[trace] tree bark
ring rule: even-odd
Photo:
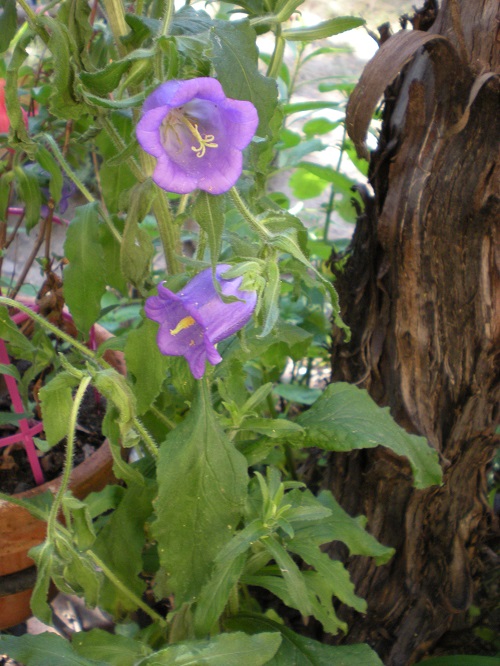
[[[364,195],[367,204],[356,229],[347,266],[336,280],[346,323],[352,328],[352,340],[346,345],[338,331],[333,331],[332,380],[346,380],[367,388],[378,404],[389,405],[396,420],[410,431],[425,436],[441,457],[444,485],[419,491],[413,490],[410,470],[403,460],[383,450],[333,455],[324,483],[351,514],[368,516],[368,528],[381,542],[398,550],[391,563],[378,568],[367,558],[350,558],[349,568],[359,594],[367,598],[369,609],[365,617],[350,614],[348,642],[366,641],[378,651],[387,666],[409,666],[430,652],[447,630],[460,624],[473,599],[478,575],[498,559],[487,545],[499,526],[486,497],[486,471],[499,440],[494,431],[498,423],[500,395],[500,83],[499,0],[446,0],[440,9],[430,0],[412,21],[415,30],[389,38],[369,65],[348,108],[348,127],[360,153],[364,148],[363,107],[381,84],[387,85],[380,142],[370,161],[370,180],[375,196]],[[399,59],[404,66],[395,80],[385,80]]]

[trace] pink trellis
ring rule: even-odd
[[[36,484],[41,485],[46,481],[41,467],[33,437],[39,434],[43,429],[43,423],[33,418],[23,418],[19,420],[19,431],[15,434],[4,437],[0,437],[0,448],[11,445],[18,442],[22,443],[26,451]],[[14,412],[22,415],[25,411],[15,377],[5,373],[4,377],[11,400]],[[7,365],[12,365],[10,361],[6,346],[4,340],[0,339],[0,363]],[[29,318],[27,314],[20,312],[10,318],[17,325],[25,321]],[[92,327],[90,335],[90,340],[89,347],[94,350],[96,347],[94,328]],[[38,305],[30,303],[28,305],[35,313],[39,311]],[[68,321],[72,321],[71,317],[66,311],[61,314]]]

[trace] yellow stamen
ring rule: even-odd
[[[194,319],[190,316],[187,316],[180,320],[176,327],[174,329],[170,329],[170,334],[172,335],[176,335],[183,330],[188,328],[192,326],[192,325],[196,323]]]
[[[198,124],[190,121],[184,114],[180,114],[179,118],[198,142],[199,146],[192,146],[191,150],[195,152],[197,157],[200,158],[204,156],[207,148],[217,148],[218,144],[214,142],[215,136],[210,134],[201,135],[198,128]]]

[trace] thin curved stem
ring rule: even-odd
[[[229,192],[237,209],[243,217],[257,233],[262,240],[267,241],[270,237],[270,233],[260,221],[256,219],[248,208],[236,189],[234,186],[229,191]]]
[[[48,541],[54,542],[56,535],[56,525],[63,498],[69,486],[70,478],[73,467],[73,463],[75,442],[75,437],[78,414],[85,392],[91,381],[91,376],[89,375],[82,379],[78,388],[74,399],[69,421],[65,462],[61,482],[53,502],[47,523],[47,537]]]

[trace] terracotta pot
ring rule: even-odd
[[[30,600],[35,574],[33,560],[26,555],[30,549],[44,541],[46,530],[46,524],[32,516],[22,508],[5,501],[0,501],[0,630],[13,626],[31,617]],[[74,495],[81,500],[91,492],[99,491],[109,483],[115,481],[112,471],[112,453],[106,440],[99,449],[83,462],[74,468],[71,475],[70,487]],[[61,477],[57,478],[25,492],[15,495],[17,499],[32,498],[49,490],[54,494],[60,485]],[[107,361],[123,374],[126,372],[123,353],[107,351],[104,356]],[[112,335],[100,326],[94,326],[97,346]]]

